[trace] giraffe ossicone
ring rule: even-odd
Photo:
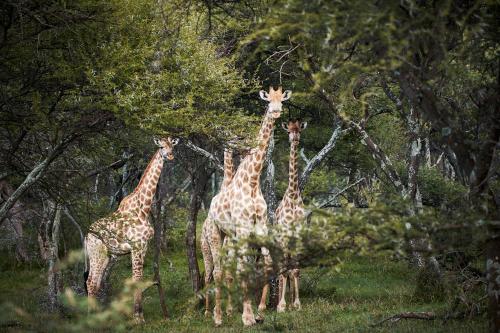
[[[167,138],[155,139],[155,143],[159,148],[151,159],[134,191],[122,200],[117,210],[109,216],[99,219],[90,226],[89,231],[85,239],[85,247],[89,262],[89,272],[85,274],[88,297],[92,298],[96,296],[101,284],[102,276],[111,256],[131,254],[132,262],[132,276],[134,282],[140,282],[143,275],[143,265],[149,239],[153,236],[153,228],[148,219],[153,199],[165,160],[174,160],[173,147],[178,143],[178,139]],[[134,293],[134,317],[137,322],[143,322],[142,293],[138,288]]]

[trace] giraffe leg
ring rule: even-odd
[[[272,271],[272,259],[269,250],[265,247],[261,247],[261,253],[264,259],[264,281],[266,281],[263,288],[261,297],[260,302],[258,307],[259,313],[258,320],[261,321],[263,320],[263,314],[262,312],[266,310],[267,306],[266,304],[268,292],[270,287],[268,282],[268,278]],[[259,208],[256,213],[257,230],[260,230],[260,235],[264,237],[268,235],[267,222],[267,215],[264,213],[268,210]]]
[[[146,247],[142,247],[138,249],[133,249],[131,254],[132,264],[132,274],[133,282],[137,283],[141,281],[143,276],[143,269],[144,259],[146,251]],[[144,323],[144,320],[142,304],[142,289],[136,286],[136,290],[134,292],[134,317],[135,321],[139,324]]]
[[[232,284],[234,280],[233,276],[229,268],[227,267],[226,266],[225,273],[225,277],[228,293],[227,297],[226,314],[229,318],[232,315],[233,311],[231,288],[232,288]],[[233,249],[229,249],[227,255],[227,262],[231,263],[234,258],[234,251]],[[223,243],[223,247],[227,248],[230,241],[228,236],[227,235],[224,239]]]
[[[294,268],[291,273],[294,285],[294,297],[293,306],[296,310],[300,310],[301,309],[301,305],[299,297],[299,281],[300,271],[298,268]]]
[[[286,301],[285,297],[286,293],[287,277],[287,273],[285,273],[280,275],[281,287],[281,291],[280,298],[279,302],[277,306],[277,312],[285,312],[286,308]]]
[[[222,240],[221,235],[218,229],[214,227],[214,231],[211,233],[209,241],[210,241],[210,248],[213,260],[213,275],[215,282],[215,297],[214,318],[214,322],[216,326],[222,325],[221,295],[221,288],[223,271],[222,270],[221,254],[222,246]]]
[[[266,282],[265,283],[263,288],[261,297],[260,302],[258,307],[259,315],[259,321],[263,320],[262,313],[266,310],[267,306],[266,302],[270,287],[268,280],[269,275],[272,271],[272,261],[269,252],[267,248],[263,247],[261,250],[262,253],[264,258],[264,278]]]
[[[106,247],[102,241],[93,234],[88,234],[85,241],[85,244],[89,261],[89,272],[88,277],[86,282],[88,294],[88,298],[95,299],[99,290],[103,274],[109,261],[108,252]],[[95,305],[95,301],[89,301],[89,311],[93,302]]]
[[[245,269],[248,269],[248,264],[249,260],[248,253],[248,245],[242,245],[242,255],[238,259],[238,272],[241,279],[241,284],[243,300],[243,308],[242,321],[245,326],[251,326],[256,324],[256,320],[253,311],[251,298],[249,297],[248,282],[248,273],[244,272]]]
[[[201,237],[201,250],[203,257],[205,269],[205,274],[204,278],[206,291],[205,294],[205,317],[210,317],[210,298],[209,285],[211,281],[214,268],[213,258],[210,250],[210,246],[207,238],[208,236],[205,229],[203,229]]]

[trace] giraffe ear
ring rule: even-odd
[[[172,145],[174,146],[178,144],[179,143],[179,139],[177,138],[175,138],[171,140]]]
[[[286,100],[290,99],[291,95],[292,95],[292,91],[290,90],[286,90],[283,94],[282,101],[286,101]]]
[[[160,140],[158,138],[154,137],[153,140],[156,146],[157,145],[158,147],[162,147]]]
[[[269,96],[267,92],[263,90],[260,90],[259,92],[260,98],[266,101],[269,101]]]
[[[284,122],[281,123],[283,129],[286,131],[288,131],[288,124]]]
[[[301,122],[301,130],[304,130],[307,126],[307,122],[303,122],[302,124]]]

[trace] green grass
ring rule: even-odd
[[[388,323],[375,327],[371,325],[390,315],[405,311],[435,311],[443,314],[449,306],[445,301],[423,303],[412,297],[415,283],[415,274],[405,263],[379,259],[355,258],[345,263],[339,272],[328,268],[305,269],[302,273],[302,310],[278,314],[272,311],[267,313],[265,322],[252,328],[243,328],[241,321],[241,312],[235,312],[231,318],[224,317],[223,327],[215,329],[212,320],[203,317],[203,308],[196,306],[187,272],[185,252],[181,251],[167,254],[162,260],[162,282],[166,289],[166,296],[171,319],[163,322],[161,314],[156,288],[149,288],[144,295],[144,308],[146,324],[141,326],[130,326],[129,332],[277,332],[427,332],[485,332],[487,328],[485,316],[469,320],[453,320],[445,324],[441,321],[402,320],[396,323]],[[3,303],[0,319],[0,325],[14,320],[22,323],[7,330],[14,332],[31,331],[52,331],[55,326],[46,323],[58,319],[41,311],[39,305],[45,291],[45,270],[38,268],[25,269],[19,268],[0,271],[0,293]],[[116,264],[112,277],[113,293],[119,292],[125,278],[129,277],[131,273],[129,257],[124,257]],[[145,278],[152,278],[152,257],[148,257],[145,269]],[[22,322],[28,318],[31,324],[25,327]],[[69,323],[75,319],[58,318]]]

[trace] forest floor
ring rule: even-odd
[[[338,272],[330,268],[309,268],[303,271],[301,283],[302,310],[284,313],[268,312],[263,323],[249,329],[242,326],[241,319],[241,312],[236,311],[231,318],[223,317],[224,322],[221,328],[214,328],[212,319],[204,317],[202,307],[193,306],[196,302],[191,290],[191,284],[188,276],[186,257],[182,247],[178,247],[177,251],[163,256],[161,268],[162,282],[166,290],[167,301],[171,319],[166,321],[162,320],[157,291],[155,287],[149,288],[144,295],[144,309],[146,324],[142,326],[130,326],[128,332],[349,332],[484,332],[488,330],[485,315],[473,319],[451,320],[444,323],[442,319],[428,321],[426,320],[404,319],[394,323],[386,322],[380,325],[372,326],[385,318],[398,313],[410,311],[433,311],[442,316],[450,306],[449,301],[420,301],[414,297],[415,275],[405,262],[396,262],[384,259],[355,258],[345,263]],[[35,332],[58,331],[54,320],[65,320],[65,328],[74,318],[57,319],[44,313],[40,309],[41,301],[44,297],[46,281],[46,270],[42,267],[21,267],[15,268],[3,262],[0,273],[0,331],[15,332]],[[112,288],[115,294],[119,292],[124,280],[132,275],[128,257],[119,260],[111,276]],[[148,256],[144,277],[152,279],[152,257]]]

